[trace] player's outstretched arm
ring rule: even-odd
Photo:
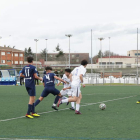
[[[61,83],[61,80],[57,85],[58,87]]]
[[[62,79],[56,76],[54,76],[54,78],[62,82],[66,83],[67,82]]]
[[[21,77],[25,78],[25,74],[24,76],[21,72],[20,74],[20,78]]]
[[[36,73],[34,75],[35,79],[37,79],[41,81],[43,81],[42,77],[38,77]]]

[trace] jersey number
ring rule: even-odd
[[[25,75],[26,77],[30,77],[29,70],[30,69],[25,69]]]
[[[50,76],[48,75],[46,75],[46,79],[50,80]]]

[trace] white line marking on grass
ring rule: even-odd
[[[83,106],[92,105],[100,103],[110,102],[120,100],[126,99],[138,96],[139,95],[133,95],[135,96],[131,96],[120,98],[115,99],[111,100],[103,101],[95,103],[83,103],[85,104],[87,105],[80,105]]]
[[[131,96],[120,98],[109,100],[99,102],[93,103],[83,103],[86,105],[80,105],[83,106],[94,105],[97,104],[101,103],[105,102],[103,103],[108,102],[120,100],[126,99],[138,96],[139,95],[133,95],[135,96]],[[2,120],[0,120],[0,122],[10,121],[13,120],[23,118],[26,116],[22,116],[20,117],[13,118]],[[39,113],[37,114],[45,114],[54,112],[58,112],[54,110],[52,111],[51,111]],[[59,111],[67,110],[70,108],[66,108],[58,110]]]
[[[44,139],[23,139],[11,138],[0,138],[0,140],[44,140]],[[45,140],[49,140],[50,139],[46,139]]]
[[[10,119],[0,120],[0,122],[13,120],[16,119],[24,118],[26,116],[22,116],[20,117],[12,118]]]
[[[55,110],[46,112],[38,113],[39,114],[45,114],[55,112],[61,111],[69,109],[70,108],[63,108],[65,109],[61,109],[57,111]],[[25,118],[25,116],[21,116],[21,117],[12,118],[10,119],[0,120],[0,122],[9,121],[22,118]]]
[[[82,96],[85,95],[96,95],[94,94],[82,94]]]

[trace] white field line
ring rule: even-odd
[[[99,102],[93,103],[83,103],[87,105],[80,105],[83,106],[92,105],[100,103],[110,102],[120,100],[126,99],[138,96],[139,95],[133,95],[135,96],[131,96],[120,98],[109,100]]]
[[[2,120],[0,120],[0,122],[13,120],[23,118],[26,116],[22,116],[20,117],[13,118]],[[56,110],[52,110],[54,111],[51,111],[39,113],[37,114],[45,114],[54,112],[58,112]],[[61,111],[69,109],[70,108],[67,108],[63,109],[58,110]]]
[[[82,94],[82,96],[85,95],[96,95],[94,94]]]
[[[93,96],[98,93],[94,93],[92,94],[82,94],[82,96],[85,95],[83,96],[89,95],[93,95]],[[125,93],[120,93],[123,94],[127,94]],[[105,93],[101,93],[99,94],[103,94]]]
[[[83,103],[86,105],[80,105],[83,106],[94,105],[97,104],[101,103],[105,102],[103,103],[108,102],[114,101],[121,100],[134,97],[139,96],[137,95],[133,95],[135,96],[131,96],[120,98],[109,100],[99,102],[93,103]],[[8,119],[0,120],[0,122],[10,121],[13,120],[23,118],[26,116],[22,116],[20,117],[12,118]],[[45,114],[49,113],[56,112],[54,109],[53,111],[51,111],[39,113],[37,114]],[[65,109],[60,109],[59,111],[67,110],[70,108],[63,108]]]
[[[44,139],[30,139],[32,138],[28,139],[23,138],[25,139],[13,138],[0,138],[0,140],[44,140]],[[45,138],[45,140],[50,140],[51,139],[47,139]]]

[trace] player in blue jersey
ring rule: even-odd
[[[25,79],[25,86],[28,93],[30,97],[29,98],[28,110],[26,116],[28,118],[33,118],[33,116],[37,117],[41,116],[36,113],[35,112],[35,103],[34,105],[36,93],[34,80],[35,78],[40,80],[42,81],[43,79],[37,76],[37,72],[36,67],[32,65],[33,63],[33,58],[31,57],[27,57],[28,65],[23,68],[20,74],[20,77],[24,77]],[[29,113],[33,112],[32,113],[32,114]]]
[[[61,98],[61,96],[60,91],[55,88],[55,82],[54,84],[55,79],[56,79],[62,82],[66,83],[67,82],[58,77],[53,73],[51,73],[52,69],[52,68],[48,66],[49,67],[44,68],[46,69],[46,75],[44,75],[43,80],[44,85],[44,89],[39,99],[37,101],[36,99],[35,106],[36,106],[45,98],[43,97],[47,97],[50,93],[54,95],[54,96],[57,95],[52,106],[53,109],[58,110],[56,107],[57,101],[58,103],[59,98]]]

